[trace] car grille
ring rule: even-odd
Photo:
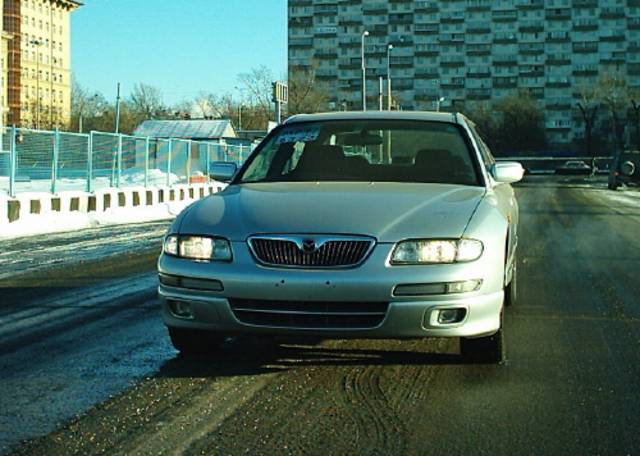
[[[308,302],[240,299],[230,299],[230,304],[233,312],[237,319],[243,323],[260,326],[306,329],[363,329],[374,328],[380,325],[385,318],[389,304],[384,302]]]
[[[249,240],[251,249],[258,261],[265,264],[287,267],[334,268],[355,266],[361,263],[366,257],[373,245],[373,239],[369,238],[336,239],[326,240],[317,248],[310,252],[305,252],[301,247],[304,237],[292,238],[268,238],[254,237]]]

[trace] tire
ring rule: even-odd
[[[171,341],[176,350],[185,355],[206,355],[214,353],[221,347],[225,340],[225,337],[214,332],[210,331],[168,327],[168,329]]]
[[[498,332],[493,335],[479,338],[460,338],[460,351],[462,356],[465,360],[473,363],[488,364],[498,364],[504,361],[505,357],[505,349],[503,329],[501,327]]]
[[[506,354],[504,333],[503,329],[504,325],[504,310],[500,316],[500,328],[495,334],[488,336],[476,338],[460,338],[460,353],[465,360],[472,363],[487,364],[499,364],[503,362]]]
[[[510,283],[505,287],[504,294],[505,298],[504,299],[504,306],[511,306],[515,304],[517,299],[517,268],[516,264],[518,259],[515,256],[513,260],[514,261],[512,275]]]

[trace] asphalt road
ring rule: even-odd
[[[279,345],[256,339],[231,339],[216,357],[196,360],[179,357],[171,347],[155,307],[153,266],[160,242],[153,237],[131,243],[127,249],[101,254],[80,263],[55,265],[3,275],[0,261],[0,385],[0,451],[27,455],[112,454],[572,454],[628,455],[640,452],[640,206],[632,200],[609,198],[606,190],[543,178],[518,186],[521,215],[519,254],[519,302],[506,312],[507,362],[499,366],[466,364],[459,358],[457,340],[363,341],[304,341]]]

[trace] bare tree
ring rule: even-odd
[[[586,86],[586,85],[579,88],[580,100],[577,104],[585,125],[585,147],[587,156],[590,156],[592,161],[591,165],[592,173],[595,172],[595,150],[593,150],[593,140],[592,136],[593,132],[593,128],[596,120],[597,112],[599,108],[597,87],[591,86]]]
[[[544,113],[536,99],[532,97],[527,90],[518,90],[496,102],[493,106],[500,116],[500,121],[498,130],[500,141],[497,146],[500,151],[509,153],[517,151],[538,151],[545,148],[547,144],[544,126]]]
[[[156,87],[143,83],[135,84],[128,100],[128,104],[134,116],[138,118],[140,121],[160,117],[167,114],[166,106],[164,104],[161,91]]]
[[[269,120],[271,119],[271,107],[272,83],[274,79],[272,71],[263,65],[253,69],[247,73],[243,73],[238,76],[239,81],[244,87],[248,96],[247,105],[247,129],[265,129]],[[243,125],[245,120],[243,115]]]
[[[596,91],[600,101],[609,111],[613,125],[613,133],[616,146],[616,152],[615,157],[617,158],[624,148],[624,116],[628,106],[629,95],[625,77],[620,71],[612,71],[601,75],[596,84]]]
[[[499,144],[495,144],[498,137],[500,128],[500,123],[496,111],[490,102],[486,101],[465,104],[463,110],[465,115],[469,117],[475,124],[477,130],[480,135],[487,143],[491,149],[497,150]]]
[[[311,113],[326,110],[330,92],[327,86],[316,79],[316,65],[309,66],[289,66],[288,83],[289,92],[288,109],[288,114],[293,115],[301,113]]]

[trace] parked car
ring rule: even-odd
[[[562,165],[556,168],[556,174],[571,175],[578,175],[582,174],[587,175],[591,173],[591,166],[585,162],[580,160],[569,160]]]
[[[626,151],[621,154],[617,168],[613,172],[609,174],[609,178],[608,185],[609,189],[616,189],[622,184],[630,185],[631,184],[640,185],[640,151]]]
[[[294,116],[271,132],[236,173],[235,167],[219,168],[214,180],[232,179],[223,191],[196,202],[178,215],[168,232],[158,264],[163,318],[174,346],[184,354],[214,351],[228,335],[255,334],[261,335],[378,338],[459,337],[461,353],[470,359],[497,363],[504,358],[503,308],[516,300],[516,259],[518,207],[511,184],[523,178],[523,166],[514,162],[496,162],[471,121],[459,114],[422,112],[347,112]]]

